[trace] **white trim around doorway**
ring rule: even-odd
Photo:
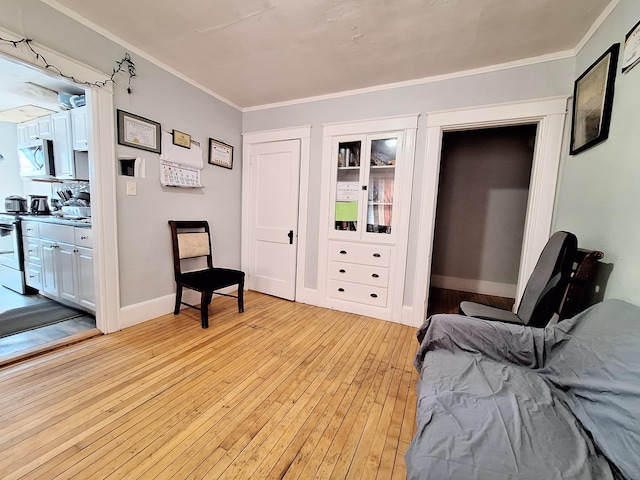
[[[418,238],[422,246],[417,253],[413,298],[413,326],[420,326],[425,319],[428,305],[436,209],[443,132],[526,124],[538,124],[531,177],[520,266],[516,294],[516,310],[527,281],[550,234],[568,97],[554,97],[529,101],[439,112],[427,112],[427,128],[425,152],[425,166],[423,171]]]
[[[94,283],[96,295],[96,326],[104,333],[111,333],[120,329],[120,308],[117,239],[116,194],[115,182],[116,176],[113,106],[113,93],[111,84],[107,84],[104,88],[81,86],[85,89],[87,102],[92,114],[88,120],[89,142],[90,178],[92,193],[92,216],[94,268]],[[90,82],[101,82],[108,80],[110,76],[39,44],[32,43],[36,50],[46,56],[48,62],[57,66],[67,75]],[[29,49],[24,46],[14,47],[4,43],[0,48],[0,53],[19,62],[54,76],[51,72],[42,67]],[[0,37],[17,40],[23,37],[7,30],[0,29]]]
[[[254,144],[279,141],[294,140],[300,140],[300,168],[298,222],[298,227],[295,301],[305,303],[312,303],[311,297],[315,298],[315,294],[307,292],[304,287],[304,282],[306,267],[307,226],[308,195],[309,187],[310,147],[311,125],[281,129],[243,133],[243,142],[242,155],[243,159],[242,172],[242,225],[241,248],[241,269],[246,272],[250,271],[249,264],[250,260],[249,243],[250,195],[251,177],[252,171],[250,167],[251,147]]]

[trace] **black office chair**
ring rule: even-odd
[[[558,311],[570,279],[573,264],[577,251],[577,239],[572,233],[560,231],[553,234],[546,244],[530,277],[525,288],[517,313],[477,303],[465,301],[460,304],[460,313],[471,317],[537,327],[545,327]]]
[[[176,298],[174,314],[179,314],[181,304],[201,310],[201,318],[202,328],[208,328],[208,308],[214,294],[238,298],[238,310],[241,314],[244,310],[243,296],[244,280],[245,276],[244,272],[237,270],[213,267],[209,226],[207,221],[169,221],[172,237],[175,281],[176,281]],[[202,293],[200,308],[182,301],[182,293],[185,287]],[[202,259],[206,258],[207,267],[195,270],[183,271],[182,262],[188,259],[197,259],[198,257]],[[237,295],[233,295],[216,292],[217,290],[234,285],[238,285]]]

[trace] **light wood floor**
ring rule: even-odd
[[[176,316],[168,315],[111,335],[97,337],[40,357],[0,369],[0,478],[59,478],[108,479],[124,478],[343,479],[405,478],[404,454],[414,433],[417,373],[411,364],[417,347],[415,329],[397,324],[280,300],[248,291],[243,314],[238,314],[233,299],[218,297],[212,302],[209,330],[200,329],[198,311],[189,309]]]

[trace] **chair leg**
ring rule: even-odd
[[[238,292],[237,296],[238,300],[238,309],[239,313],[243,313],[244,311],[244,280],[241,280],[238,287]]]
[[[202,328],[208,328],[209,324],[208,323],[208,308],[212,298],[212,292],[202,292],[201,297],[201,320]]]
[[[180,311],[181,302],[182,298],[183,288],[181,285],[177,285],[176,292],[176,298],[174,310],[174,315],[177,315]]]

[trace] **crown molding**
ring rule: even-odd
[[[494,72],[504,70],[570,58],[575,57],[574,50],[565,50],[560,52],[503,63],[474,69],[427,77],[406,81],[385,84],[357,89],[350,90],[329,94],[310,97],[243,108],[242,112],[249,112],[289,106],[326,100],[393,89],[413,86],[431,83]]]
[[[574,55],[577,55],[583,49],[586,44],[593,36],[607,18],[615,8],[620,2],[620,0],[612,0],[605,8],[600,15],[592,25],[587,32],[574,49]]]
[[[40,0],[45,4],[78,22],[99,34],[129,50],[139,56],[152,63],[198,89],[212,96],[222,102],[242,112],[242,108],[231,101],[207,88],[146,52],[136,47],[114,34],[99,26],[55,0]]]

